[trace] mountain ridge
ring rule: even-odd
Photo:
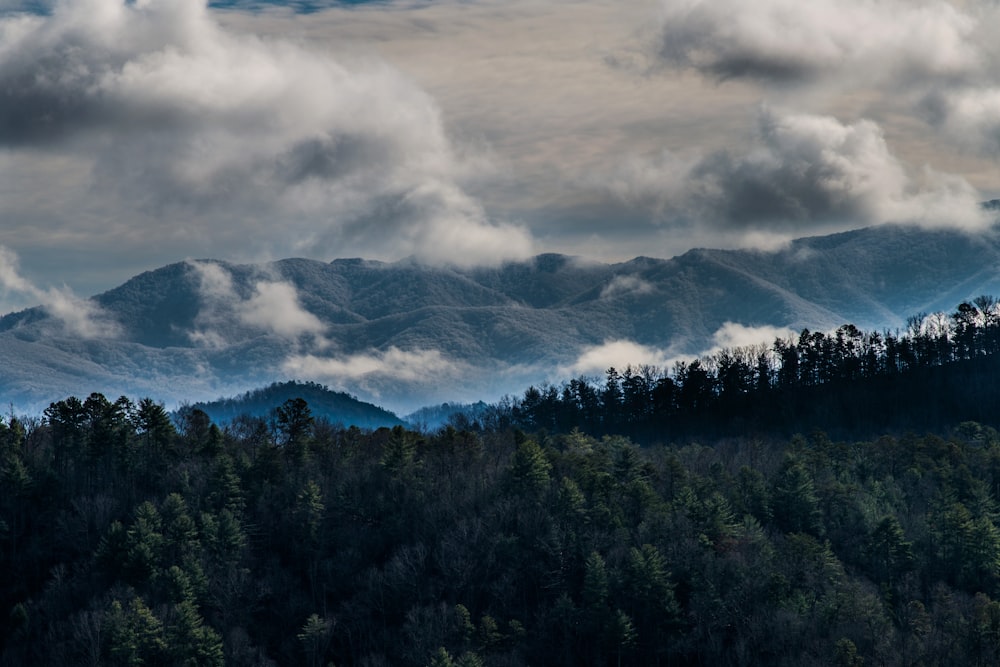
[[[335,424],[370,429],[403,425],[404,421],[396,415],[370,403],[364,402],[344,392],[337,392],[317,383],[289,381],[251,389],[239,395],[191,404],[182,409],[204,411],[215,424],[225,425],[240,417],[248,416],[266,419],[273,419],[276,408],[288,401],[300,398],[305,400],[314,419],[323,419]]]
[[[492,267],[432,267],[409,260],[394,262],[349,258],[327,262],[294,257],[256,265],[209,259],[174,263],[142,273],[91,299],[121,329],[119,337],[86,340],[72,334],[41,306],[0,317],[0,397],[16,403],[43,404],[68,392],[148,393],[164,400],[207,400],[287,379],[318,381],[403,413],[430,404],[488,399],[579,370],[581,355],[612,341],[628,341],[658,352],[657,359],[706,351],[722,326],[830,329],[848,322],[867,329],[899,328],[911,314],[953,309],[959,302],[984,293],[1000,294],[1000,246],[994,233],[973,237],[958,232],[885,226],[799,239],[776,251],[696,248],[667,260],[644,256],[610,264],[554,253]]]

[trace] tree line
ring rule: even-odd
[[[724,349],[700,359],[676,362],[670,369],[647,365],[608,370],[604,378],[582,376],[557,385],[531,386],[509,406],[514,420],[522,429],[567,432],[577,427],[594,434],[625,434],[642,443],[687,437],[732,435],[738,433],[807,430],[816,426],[848,436],[873,435],[884,429],[935,428],[969,419],[986,419],[996,402],[998,388],[990,380],[997,369],[1000,346],[1000,305],[995,297],[985,296],[960,304],[954,313],[910,316],[904,331],[865,332],[848,323],[829,333],[805,329],[795,338],[778,338],[771,344]]]

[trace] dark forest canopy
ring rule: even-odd
[[[239,425],[222,430],[196,416],[177,429],[152,402],[129,406],[96,395],[58,405],[38,424],[9,419],[0,429],[4,493],[0,499],[0,599],[5,616],[0,643],[0,664],[211,665],[488,665],[747,664],[808,665],[873,664],[996,664],[1000,624],[1000,534],[996,502],[1000,481],[1000,437],[994,429],[966,422],[946,435],[834,442],[820,433],[784,440],[725,439],[709,446],[639,448],[620,436],[595,439],[578,431],[537,439],[516,431],[442,431],[424,435],[398,427],[370,432],[336,427],[311,419],[306,405],[286,404],[278,431],[266,432]]]
[[[625,434],[642,443],[749,433],[791,433],[818,427],[842,437],[869,437],[882,432],[933,429],[967,420],[988,421],[995,418],[1000,396],[1000,309],[996,298],[985,296],[960,304],[954,313],[911,316],[906,331],[863,332],[849,323],[831,333],[803,330],[797,339],[776,339],[773,344],[722,350],[706,358],[676,363],[672,369],[644,366],[619,371],[611,367],[603,379],[580,377],[562,384],[529,388],[513,405],[514,420],[522,429],[567,432],[576,427],[593,434]]]
[[[435,432],[347,428],[315,416],[307,400],[296,396],[274,406],[274,419],[246,416],[220,427],[201,409],[185,409],[176,423],[155,400],[110,400],[99,394],[54,402],[38,420],[9,416],[0,425],[0,665],[490,665],[881,665],[1000,664],[1000,435],[995,428],[998,403],[986,370],[997,359],[995,305],[983,300],[938,319],[915,318],[907,334],[866,334],[848,328],[758,350],[769,360],[733,391],[721,362],[726,354],[759,362],[736,351],[653,375],[652,389],[674,383],[657,421],[636,419],[629,402],[640,372],[610,373],[603,383],[571,381],[557,393],[556,405],[580,405],[579,422],[532,422],[530,396]],[[804,428],[806,436],[781,434],[813,418],[834,425],[859,401],[886,387],[893,387],[898,435],[847,439]],[[995,406],[983,420],[946,422],[960,411],[947,396],[965,383]],[[767,421],[739,414],[740,401],[770,412]],[[804,416],[782,406],[795,399],[818,408]],[[905,434],[906,424],[931,423],[929,435]],[[629,430],[653,444],[638,447]]]

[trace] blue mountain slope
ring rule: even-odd
[[[276,408],[283,405],[286,401],[301,398],[307,402],[312,416],[316,419],[325,419],[333,423],[369,429],[402,425],[403,421],[394,414],[376,406],[359,400],[343,392],[337,392],[316,383],[282,382],[247,391],[237,396],[192,404],[190,408],[204,410],[217,424],[225,424],[242,415],[247,415],[269,419],[274,418]]]
[[[777,252],[697,249],[671,259],[639,258],[613,265],[551,254],[492,268],[462,269],[344,258],[329,263],[294,258],[263,265],[242,265],[205,260],[231,281],[227,297],[205,292],[198,272],[184,262],[141,274],[93,299],[122,329],[116,339],[84,341],[66,331],[41,307],[0,317],[0,399],[38,406],[68,393],[86,394],[95,389],[110,393],[149,394],[168,401],[206,399],[289,378],[289,360],[298,360],[295,372],[401,411],[444,401],[471,401],[521,389],[527,383],[560,377],[586,347],[621,338],[674,353],[697,353],[710,347],[710,338],[725,322],[827,330],[849,321],[865,328],[896,328],[918,311],[952,310],[960,301],[985,293],[1000,295],[1000,246],[993,235],[972,237],[953,232],[883,227],[800,240]],[[288,335],[287,323],[260,324],[269,314],[258,309],[252,318],[239,314],[262,286],[280,284],[293,291],[300,310],[322,323],[322,332]],[[276,319],[296,316],[270,301]]]

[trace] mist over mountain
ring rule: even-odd
[[[70,394],[149,395],[164,401],[207,400],[287,379],[312,380],[401,412],[441,402],[488,400],[538,382],[627,363],[666,363],[674,357],[702,353],[714,345],[741,344],[757,331],[767,341],[774,330],[829,329],[850,322],[864,328],[897,328],[912,314],[952,309],[960,301],[982,294],[1000,294],[1000,243],[995,236],[884,226],[800,240],[779,251],[695,249],[672,259],[639,258],[611,265],[552,253],[491,268],[440,268],[405,260],[393,264],[352,258],[324,262],[294,258],[256,266],[207,260],[176,263],[142,274],[88,301],[83,312],[71,312],[46,305],[0,317],[0,389],[5,400],[27,410]]]

